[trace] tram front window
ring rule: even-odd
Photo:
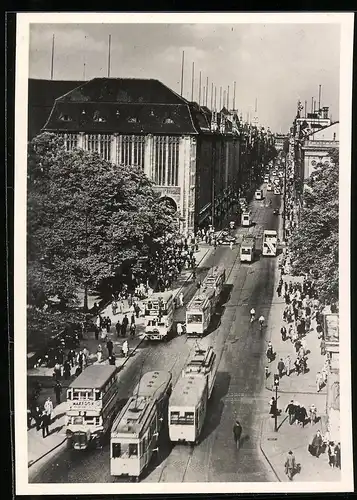
[[[184,412],[184,414],[183,415],[178,412],[171,412],[170,415],[170,424],[173,425],[193,425],[194,423],[194,412]]]
[[[187,317],[187,322],[188,324],[193,323],[202,323],[202,314],[188,314]]]
[[[112,454],[113,458],[117,458],[122,457],[120,458],[134,457],[138,456],[138,445],[135,443],[113,443],[112,446]]]
[[[251,252],[251,250],[250,249],[242,248],[241,249],[241,254],[249,255]]]

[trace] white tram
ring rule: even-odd
[[[189,303],[186,310],[186,328],[187,336],[202,336],[208,327],[214,313],[221,294],[222,292],[226,277],[224,268],[214,267],[208,274],[204,280],[200,289],[195,294]]]
[[[211,396],[215,383],[218,365],[216,354],[213,351],[212,346],[207,349],[197,349],[183,370],[182,375],[175,386],[169,401],[169,432],[170,440],[174,442],[185,442],[193,444],[198,442],[199,438],[207,411],[208,400]]]
[[[172,442],[184,442],[193,444],[197,442],[202,429],[207,410],[208,396],[208,388],[207,379],[204,377],[186,376],[188,377],[180,377],[173,391],[169,401],[169,437]]]
[[[152,371],[143,375],[132,396],[114,421],[111,431],[110,456],[110,472],[112,476],[124,476],[132,478],[138,481],[141,474],[150,461],[153,452],[157,450],[158,437],[167,417],[168,399],[172,390],[172,374],[164,371]]]

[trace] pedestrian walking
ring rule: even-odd
[[[319,371],[316,376],[316,389],[318,393],[319,393],[322,387],[323,383],[323,378],[321,372]]]
[[[109,315],[106,319],[106,329],[108,334],[110,333],[111,323],[112,323],[110,317],[109,319]]]
[[[135,303],[134,305],[134,309],[136,317],[137,318],[139,318],[140,308],[138,304],[139,303]]]
[[[109,358],[109,365],[115,366],[115,356],[113,353]]]
[[[286,413],[288,413],[289,419],[289,424],[291,425],[293,424],[296,417],[296,408],[293,400],[291,400],[286,407],[285,412]]]
[[[135,336],[136,330],[136,326],[135,322],[134,322],[130,324],[129,333],[130,331],[130,336],[133,337]]]
[[[96,324],[94,327],[94,331],[95,339],[97,342],[99,338],[100,329]]]
[[[312,456],[314,456],[317,458],[319,458],[321,451],[323,441],[320,430],[317,430],[316,434],[314,436],[310,445],[309,446],[309,450]]]
[[[311,425],[315,424],[317,417],[317,409],[315,405],[313,404],[312,403],[309,409],[309,418]]]
[[[120,336],[121,328],[121,324],[119,318],[115,326],[116,331],[117,335],[118,338]]]
[[[242,427],[240,423],[237,418],[234,424],[233,429],[233,434],[235,443],[237,450],[240,448],[240,442],[242,431]]]
[[[285,359],[285,371],[287,376],[290,376],[291,370],[291,360],[290,355],[287,355]]]
[[[335,467],[340,469],[341,467],[341,452],[340,443],[337,443],[335,447]]]
[[[280,378],[282,378],[285,367],[284,362],[282,358],[280,358],[280,359],[277,366],[279,377]]]
[[[113,351],[113,342],[109,339],[106,344],[106,345],[108,352],[108,357],[109,359],[112,355]]]
[[[63,370],[64,375],[64,379],[67,380],[70,378],[71,374],[71,365],[68,359],[66,361],[65,359]]]
[[[130,323],[131,324],[135,324],[135,317],[134,312],[131,316]]]
[[[336,465],[336,458],[335,443],[332,441],[330,441],[328,445],[328,460],[330,467],[334,468]]]
[[[125,340],[122,346],[122,350],[124,357],[127,357],[128,355],[129,349],[128,342],[129,341]]]
[[[277,402],[275,398],[273,396],[269,402],[270,409],[269,412],[269,414],[273,416],[274,418],[277,413]]]
[[[290,480],[292,480],[296,467],[296,460],[294,455],[292,451],[290,450],[287,455],[285,462],[285,472],[289,479]]]
[[[49,428],[51,421],[51,419],[50,414],[49,416],[45,410],[44,410],[41,415],[41,424],[40,424],[42,431],[42,436],[43,438],[47,437],[50,433]]]
[[[183,331],[183,327],[181,323],[179,321],[177,324],[177,335],[180,336],[182,335]]]
[[[61,403],[61,399],[62,387],[61,383],[57,380],[54,387],[54,391],[56,399],[56,404],[58,405]]]
[[[54,406],[53,408],[53,403],[50,397],[48,397],[44,404],[44,410],[49,417],[50,422],[53,416],[53,412]]]
[[[281,334],[282,341],[285,341],[286,340],[287,332],[286,327],[283,325],[281,328],[280,332]]]
[[[118,305],[116,301],[114,300],[112,303],[112,312],[113,316],[115,316],[118,308]]]
[[[99,364],[102,360],[102,348],[101,344],[99,344],[97,350],[97,361]]]
[[[127,314],[125,314],[123,320],[122,319],[121,332],[123,337],[127,336],[126,335],[128,325],[129,321],[127,317]]]
[[[180,292],[179,297],[179,304],[181,308],[184,304],[184,296],[183,292]]]

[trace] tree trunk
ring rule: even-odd
[[[88,288],[86,284],[84,287],[84,302],[83,307],[85,312],[88,312]]]

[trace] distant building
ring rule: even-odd
[[[57,98],[63,95],[84,83],[83,81],[61,81],[51,80],[29,79],[28,84],[28,140],[30,140],[41,132],[49,116],[56,98]]]
[[[288,135],[280,134],[275,134],[275,140],[274,144],[275,148],[278,152],[281,151],[283,151],[284,145],[287,139],[288,139]]]
[[[331,160],[329,153],[332,149],[339,148],[339,122],[334,123],[329,125],[307,135],[302,142],[302,157],[304,172],[304,180],[306,181],[310,176],[317,164],[320,163],[329,164]]]
[[[140,167],[154,182],[161,197],[167,199],[179,213],[181,233],[189,233],[202,226],[223,217],[229,208],[230,198],[238,186],[239,156],[239,136],[234,132],[232,122],[221,113],[216,113],[186,100],[157,80],[151,79],[107,78],[96,78],[78,85],[68,82],[68,92],[56,96],[47,120],[41,130],[60,134],[63,138],[67,149],[82,148],[89,151],[96,151],[104,158],[117,165],[134,165]],[[34,109],[34,104],[30,102],[29,115]]]
[[[329,360],[329,369],[327,383],[327,397],[326,402],[327,424],[327,428],[330,434],[330,439],[336,442],[340,442],[340,376],[339,339],[339,315],[336,313],[328,313],[324,315],[324,337],[327,355]]]

